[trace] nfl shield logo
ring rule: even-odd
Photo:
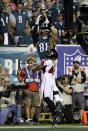
[[[73,67],[73,64],[74,60],[77,56],[81,56],[80,69],[81,70],[85,72],[87,77],[87,82],[88,80],[88,55],[85,55],[80,52],[78,48],[73,54],[70,54],[64,53],[64,74],[68,74],[72,71]]]

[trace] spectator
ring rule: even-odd
[[[23,35],[19,37],[18,42],[18,46],[28,46],[32,44],[33,44],[32,36],[30,30],[30,26],[28,25],[26,26],[25,26],[24,30]]]
[[[69,123],[70,124],[74,122],[73,119],[72,104],[72,89],[70,85],[69,84],[69,77],[66,75],[63,76],[58,79],[57,80],[57,84],[60,97],[64,98],[63,99],[63,103],[62,103],[64,106],[63,112],[64,114],[64,118],[66,119],[66,123]]]
[[[27,16],[28,14],[29,20],[32,16],[32,12],[33,6],[33,0],[27,0],[27,2],[25,6],[24,7],[25,11],[27,11]]]
[[[20,105],[16,105],[15,98],[15,92],[8,92],[7,89],[9,88],[10,84],[10,82],[8,78],[4,79],[4,81],[2,85],[2,92],[1,90],[0,93],[1,91],[1,95],[3,91],[3,95],[0,96],[0,125],[4,125],[7,119],[8,113],[11,112],[13,113],[14,111],[15,114],[13,118],[13,123],[17,123],[15,124],[22,122],[21,117],[21,106]],[[7,96],[5,95],[5,91],[7,91]]]
[[[58,10],[58,14],[61,12],[65,11],[64,10],[63,3],[62,5],[61,0],[54,0],[52,6],[53,7],[57,9]]]
[[[34,0],[33,3],[33,7],[36,8],[36,1],[38,0]],[[44,0],[40,0],[42,4],[43,7],[44,4]]]
[[[61,13],[57,15],[55,25],[54,23],[56,30],[57,28],[58,34],[58,42],[59,44],[63,44],[63,38],[64,26],[63,15]]]
[[[16,6],[15,3],[11,2],[11,0],[2,0],[2,6],[4,7],[10,5],[12,10],[16,10]]]
[[[52,7],[52,3],[51,0],[45,0],[45,6],[47,10],[47,14],[51,16],[52,18],[53,24],[56,20],[56,16],[58,15],[58,10],[56,8]]]
[[[11,5],[6,5],[4,9],[4,11],[8,13],[9,14],[12,12]]]
[[[80,114],[80,118],[82,121],[82,116],[84,109],[84,84],[86,80],[86,76],[85,72],[80,70],[80,68],[81,56],[76,56],[73,63],[73,69],[71,73],[70,74],[71,82],[71,86],[73,90],[72,97],[73,108],[75,109],[77,107],[79,110]]]
[[[1,5],[0,8],[0,34],[2,38],[1,40],[3,40],[1,42],[2,46],[4,42],[4,45],[8,45],[9,44],[9,40],[8,31],[9,33],[8,25],[9,15],[5,12],[3,12],[2,7]]]
[[[36,20],[38,16],[38,13],[36,9],[34,7],[32,10],[32,16],[30,20],[29,19],[29,24],[31,28],[31,32],[33,32]]]
[[[64,30],[64,32],[62,32],[62,36],[63,42],[61,42],[65,45],[67,45],[71,44],[71,42],[73,35],[73,30]],[[73,39],[74,41],[74,38]]]
[[[35,8],[37,9],[38,13],[39,16],[41,14],[41,10],[40,12],[42,5],[42,0],[36,0],[36,7]]]
[[[19,82],[25,81],[23,82],[27,84],[28,84],[28,89],[26,89],[23,91],[25,96],[24,97],[23,103],[25,104],[24,108],[25,106],[26,118],[27,119],[26,122],[27,123],[31,124],[33,121],[33,117],[35,113],[37,107],[38,115],[38,120],[40,116],[39,108],[40,106],[40,100],[39,87],[40,81],[39,83],[40,79],[40,72],[37,72],[37,71],[33,73],[31,71],[34,66],[38,64],[35,62],[35,58],[30,56],[27,60],[28,66],[24,68],[20,71],[18,69],[17,74]]]
[[[19,36],[22,36],[23,32],[25,26],[28,25],[28,19],[27,12],[23,10],[23,4],[21,0],[18,0],[17,3],[17,8],[14,12],[13,10],[11,17],[10,15],[10,21],[11,25],[15,28],[14,38],[14,42],[16,45],[17,47],[18,41]]]
[[[13,38],[14,36],[14,29],[11,25],[10,21],[8,19],[8,29],[9,41],[9,45],[14,46]],[[4,13],[5,11],[8,15],[10,19],[10,17],[11,13],[12,15],[12,10],[11,5],[6,5],[4,9]]]

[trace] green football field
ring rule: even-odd
[[[52,126],[50,125],[39,125],[35,126],[25,125],[17,125],[11,126],[13,125],[9,126],[11,125],[5,126],[0,126],[0,131],[88,131],[88,125],[74,125],[76,124],[72,125],[67,125],[61,124],[63,125],[57,125],[57,126],[52,128]]]

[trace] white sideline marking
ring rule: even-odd
[[[0,126],[0,128],[52,128],[52,126],[10,126],[6,127]],[[57,126],[54,128],[88,128],[88,126]]]

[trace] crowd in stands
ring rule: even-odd
[[[56,43],[65,45],[68,44],[77,44],[77,42],[74,38],[74,33],[77,28],[77,14],[79,10],[79,4],[77,0],[73,0],[73,28],[70,30],[69,31],[64,29],[64,1],[62,0],[16,0],[0,0],[0,38],[0,46],[28,46],[31,44],[33,44],[32,37],[33,30],[36,22],[37,17],[41,14],[41,8],[45,7],[47,16],[48,15],[51,16],[52,19],[51,21],[49,20],[50,24],[52,22],[53,26],[57,29],[58,33],[58,42]],[[84,23],[83,26],[85,26]],[[29,28],[26,27],[30,26],[29,27]]]

